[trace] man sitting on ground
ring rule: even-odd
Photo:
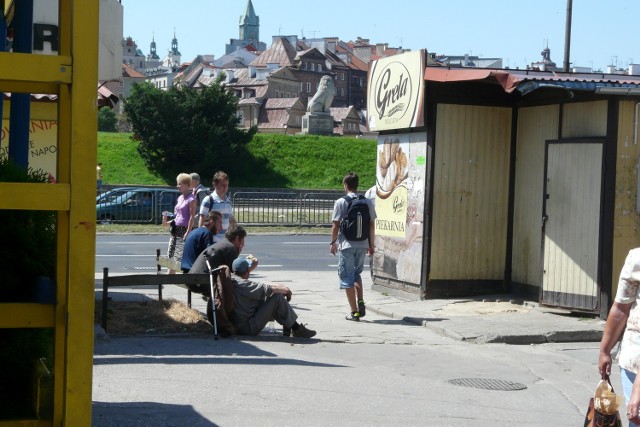
[[[207,259],[212,269],[214,269],[222,265],[226,265],[232,271],[232,263],[239,255],[244,245],[245,238],[247,234],[244,228],[238,225],[231,225],[225,234],[225,239],[211,245],[199,254],[189,270],[189,274],[209,274],[209,270],[207,264]],[[208,282],[203,284],[189,285],[190,290],[208,297],[210,296],[210,286]],[[258,265],[258,260],[252,257],[252,264],[249,271],[254,270]]]
[[[213,239],[222,226],[222,216],[219,212],[211,211],[206,215],[202,226],[192,231],[185,240],[181,265],[182,273],[188,273],[199,254],[203,252],[205,249],[213,244]]]
[[[283,335],[287,337],[291,335],[298,338],[310,338],[316,335],[316,331],[311,330],[297,322],[297,316],[289,302],[292,296],[292,291],[286,286],[275,284],[267,284],[251,281],[249,277],[253,261],[245,257],[238,257],[232,264],[235,305],[231,320],[240,335],[257,335],[269,321],[274,320],[283,325]]]

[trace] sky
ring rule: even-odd
[[[270,46],[273,35],[293,35],[309,38],[338,37],[345,42],[360,37],[369,39],[371,44],[386,43],[391,47],[401,47],[412,50],[423,49],[436,54],[453,55],[467,54],[490,58],[503,58],[503,67],[520,68],[541,60],[541,52],[547,45],[551,52],[551,58],[559,67],[563,65],[567,8],[567,0],[489,0],[397,0],[393,2],[350,2],[334,0],[295,2],[280,0],[251,0],[260,21],[260,40]],[[145,55],[149,53],[149,45],[154,37],[159,57],[163,57],[169,49],[175,31],[183,62],[189,62],[199,54],[213,54],[216,58],[222,56],[231,38],[239,38],[239,19],[246,9],[247,0],[220,1],[216,0],[121,0],[124,10],[124,37],[131,36]],[[625,68],[640,61],[640,0],[573,0],[570,55],[572,66],[605,70],[608,65]]]

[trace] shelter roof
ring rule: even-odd
[[[480,81],[485,80],[499,84],[508,93],[515,91],[525,94],[542,87],[555,87],[588,92],[604,92],[610,94],[628,94],[635,93],[640,94],[640,76],[619,75],[615,74],[578,73],[563,73],[526,70],[467,69],[454,69],[446,67],[426,67],[424,75],[425,80],[444,83],[449,82]]]

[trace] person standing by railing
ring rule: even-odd
[[[184,242],[193,227],[193,223],[196,210],[196,202],[190,188],[191,180],[191,176],[186,173],[182,173],[177,176],[177,187],[181,194],[178,198],[174,210],[175,218],[170,221],[174,224],[167,223],[167,217],[163,215],[163,224],[170,225],[171,236],[168,248],[168,257],[176,261],[181,262],[184,245]],[[173,270],[169,270],[169,275],[176,272]]]
[[[203,201],[206,197],[210,195],[210,191],[201,184],[201,180],[199,174],[195,172],[190,174],[192,180],[191,185],[192,192],[196,201],[196,212],[194,220],[194,229],[202,225],[199,219],[199,211]]]
[[[214,238],[214,242],[218,242],[224,240],[226,230],[232,225],[236,225],[236,220],[233,211],[233,206],[231,200],[228,196],[229,182],[229,177],[224,171],[217,171],[213,177],[213,183],[214,191],[207,197],[203,201],[199,209],[200,221],[199,226],[203,226],[204,218],[211,210],[222,213],[222,228]]]

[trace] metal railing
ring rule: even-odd
[[[323,227],[330,227],[334,201],[344,194],[339,191],[316,191],[294,190],[243,189],[230,193],[234,209],[234,215],[238,223],[243,225]],[[97,219],[102,222],[121,223],[161,223],[161,211],[166,210],[172,211],[178,194],[173,187],[147,187],[143,189],[136,187],[123,186],[116,189],[120,195],[129,191],[142,190],[152,192],[152,202],[150,208],[144,209],[134,202],[110,205],[108,209],[104,206],[97,205]],[[165,198],[172,195],[171,200]],[[163,193],[158,192],[165,189]]]
[[[334,202],[341,194],[336,192],[311,192],[307,193],[301,192],[236,192],[233,196],[234,214],[238,223],[246,225],[293,226],[330,226]]]

